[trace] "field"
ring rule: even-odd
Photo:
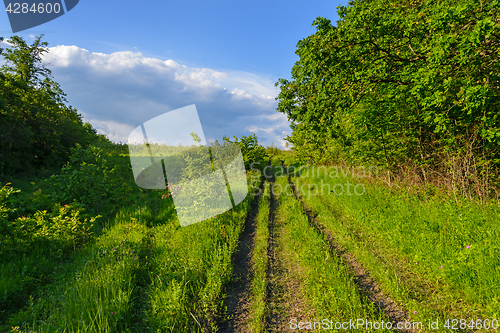
[[[276,155],[265,169],[248,172],[249,196],[235,208],[209,220],[180,228],[171,196],[165,191],[140,189],[133,183],[128,156],[108,156],[108,184],[116,184],[114,196],[103,196],[99,202],[60,204],[55,210],[43,213],[40,209],[57,200],[57,180],[65,179],[64,171],[46,181],[31,183],[24,179],[14,179],[12,186],[24,189],[19,193],[7,193],[10,186],[3,189],[3,209],[24,209],[25,216],[16,219],[10,235],[4,230],[0,276],[2,331],[9,332],[280,332],[298,329],[344,331],[383,331],[424,332],[437,331],[481,331],[498,326],[499,304],[500,255],[498,218],[500,211],[497,203],[480,204],[434,196],[421,197],[389,188],[377,179],[377,173],[359,169],[294,164],[287,168],[292,155]],[[14,215],[12,211],[3,214],[4,219]],[[93,183],[95,196],[100,191]]]
[[[351,1],[337,7],[336,22],[319,15],[313,20],[314,33],[296,42],[297,59],[285,79],[268,72],[263,76],[229,67],[226,74],[197,63],[196,68],[152,58],[138,62],[143,53],[127,51],[106,60],[107,53],[83,51],[60,52],[47,64],[42,56],[51,50],[42,37],[30,35],[31,46],[21,36],[0,37],[0,52],[4,65],[0,67],[0,333],[91,332],[102,333],[143,332],[285,332],[297,330],[347,332],[495,332],[500,324],[500,52],[500,1],[468,0],[444,1]],[[47,66],[53,62],[72,87],[86,87],[74,73],[85,73],[89,88],[102,90],[102,97],[89,92],[85,100],[96,104],[80,104],[87,118],[97,120],[98,131],[69,101]],[[202,116],[216,141],[206,146],[199,117],[193,113],[161,118],[154,112],[196,103],[209,107]],[[275,48],[290,30],[287,26],[273,42]],[[147,115],[154,117],[139,127],[134,122]],[[237,138],[251,129],[264,136],[260,144],[255,133]],[[267,43],[243,43],[254,51]],[[152,71],[168,79],[156,85]],[[121,132],[133,124],[136,129],[128,136]],[[258,64],[245,63],[245,68],[265,68]],[[279,92],[267,84],[273,76]],[[285,151],[262,142],[278,142]],[[126,44],[98,43],[116,48]],[[193,39],[180,37],[191,46]],[[236,46],[234,37],[226,45]]]

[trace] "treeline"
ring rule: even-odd
[[[293,66],[291,80],[280,79],[276,84],[280,87],[278,111],[285,113],[292,122],[293,133],[287,138],[301,158],[323,163],[374,164],[386,166],[392,177],[401,176],[412,182],[444,185],[456,195],[488,197],[492,195],[497,184],[500,162],[500,79],[500,21],[498,0],[412,1],[358,0],[338,8],[339,20],[335,26],[326,18],[319,18],[313,23],[317,29],[314,34],[298,42],[296,52],[301,59]]]
[[[0,175],[8,175],[27,171],[61,167],[69,158],[71,148],[77,143],[85,146],[98,141],[104,144],[110,142],[103,136],[97,134],[95,129],[88,123],[84,123],[80,114],[72,107],[67,105],[66,95],[51,75],[51,71],[42,64],[42,55],[48,51],[47,42],[41,42],[42,35],[36,38],[30,46],[20,36],[13,36],[8,40],[9,48],[0,49],[0,53],[6,62],[0,69]]]

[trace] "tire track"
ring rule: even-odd
[[[297,269],[280,254],[280,238],[285,231],[282,224],[286,221],[276,221],[276,213],[278,209],[279,203],[274,194],[273,189],[275,178],[273,174],[270,189],[269,230],[268,253],[268,271],[267,276],[268,280],[267,299],[267,303],[269,307],[268,315],[266,319],[266,330],[269,332],[283,332],[292,330],[287,324],[286,320],[296,319],[300,321],[303,319],[309,318],[314,310],[305,301],[300,293],[301,287],[301,283],[295,279],[291,273],[292,269]]]
[[[375,308],[382,314],[388,317],[393,323],[410,321],[408,313],[400,308],[394,300],[393,300],[382,291],[379,284],[377,283],[357,260],[355,256],[337,243],[333,234],[322,225],[318,220],[316,215],[303,199],[300,193],[296,188],[288,173],[286,166],[282,160],[282,167],[286,170],[288,181],[296,196],[303,206],[308,218],[310,225],[319,233],[325,237],[329,245],[330,253],[339,258],[347,265],[353,276],[354,281],[362,297],[366,300],[374,304]],[[416,330],[408,329],[403,329],[399,332],[417,332]]]
[[[233,277],[226,290],[226,296],[224,300],[224,305],[227,309],[227,317],[220,324],[219,332],[226,333],[244,333],[249,332],[248,325],[248,321],[250,314],[250,298],[252,275],[252,267],[251,256],[255,243],[255,234],[258,211],[258,203],[266,181],[262,181],[258,194],[252,202],[250,211],[246,219],[244,229],[241,235],[238,246],[233,258]]]

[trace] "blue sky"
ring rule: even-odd
[[[336,22],[338,1],[226,1],[101,1],[81,0],[75,8],[61,17],[37,27],[18,33],[31,43],[33,36],[43,34],[51,49],[44,59],[56,80],[67,94],[69,103],[83,114],[85,120],[115,141],[126,142],[129,133],[142,123],[163,113],[195,103],[207,139],[220,139],[222,135],[237,136],[255,134],[264,145],[285,146],[282,138],[290,132],[286,118],[275,111],[278,89],[273,84],[280,78],[290,78],[291,67],[299,58],[295,55],[296,45],[299,40],[314,33],[315,29],[311,24],[316,17],[322,16]],[[0,14],[0,35],[8,39],[12,34],[6,11]]]

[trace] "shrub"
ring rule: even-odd
[[[36,243],[45,242],[50,242],[56,249],[65,250],[71,247],[75,248],[82,245],[85,241],[90,239],[92,235],[91,229],[96,220],[99,216],[89,218],[83,214],[84,209],[77,203],[62,206],[58,204],[54,205],[52,212],[44,211],[38,211],[33,215],[14,217],[15,209],[11,207],[9,196],[20,191],[6,185],[0,191],[0,239],[3,245],[8,245],[6,248],[10,250],[24,250]]]
[[[245,164],[245,167],[248,171],[250,167],[260,169],[264,167],[268,164],[269,158],[268,154],[263,146],[259,145],[256,135],[252,134],[251,136],[244,136],[239,140],[234,136],[235,141],[233,143],[237,143],[241,150]],[[227,142],[231,142],[227,136],[222,139]]]
[[[77,143],[76,148],[71,148],[70,160],[62,169],[60,174],[51,176],[49,180],[52,184],[55,190],[54,199],[62,203],[67,204],[75,201],[79,202],[82,206],[94,210],[101,208],[113,198],[113,192],[116,182],[110,181],[116,170],[108,168],[106,159],[102,155],[102,150],[96,147],[92,146],[84,148]]]

